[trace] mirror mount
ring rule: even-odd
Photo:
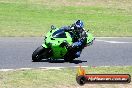
[[[53,25],[51,25],[51,29],[53,30],[57,28]]]

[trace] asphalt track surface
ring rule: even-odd
[[[79,66],[79,64],[85,66],[119,66],[132,65],[132,37],[124,38],[96,38],[93,45],[85,48],[82,53],[81,56],[82,57],[77,58],[72,62],[71,63],[65,62],[62,60],[55,61],[43,60],[40,62],[32,62],[32,57],[31,59],[32,53],[36,48],[42,44],[43,40],[43,38],[41,37],[30,37],[26,38],[18,37],[1,37],[0,40],[0,69],[14,69],[25,68],[29,68],[48,67],[66,67]]]

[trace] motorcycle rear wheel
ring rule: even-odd
[[[67,62],[71,62],[76,58],[72,56],[74,55],[67,55],[64,57],[64,61]]]

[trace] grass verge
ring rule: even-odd
[[[93,87],[98,88],[120,88],[125,87],[129,88],[132,87],[132,83],[128,84],[87,84],[83,86],[80,86],[77,84],[75,79],[77,71],[77,68],[64,68],[66,69],[56,70],[47,70],[39,69],[15,71],[1,72],[0,73],[0,88],[59,88],[57,87],[64,88],[78,88],[76,87],[83,88]],[[112,66],[110,67],[89,67],[85,68],[86,72],[86,73],[90,73],[97,74],[97,73],[102,74],[116,74],[121,73],[119,74],[125,73],[123,74],[128,74],[132,75],[132,66]]]
[[[85,23],[85,28],[90,30],[95,36],[132,36],[132,9],[132,0],[0,0],[0,36],[42,36],[46,34],[52,24],[57,25],[55,26],[59,27],[73,23],[75,20],[80,19],[84,21]]]

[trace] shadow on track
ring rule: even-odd
[[[63,60],[54,60],[49,59],[45,60],[42,60],[38,62],[43,62],[56,63],[72,63],[77,64],[85,62],[88,62],[86,61],[78,60],[74,60],[70,62],[66,62]]]

